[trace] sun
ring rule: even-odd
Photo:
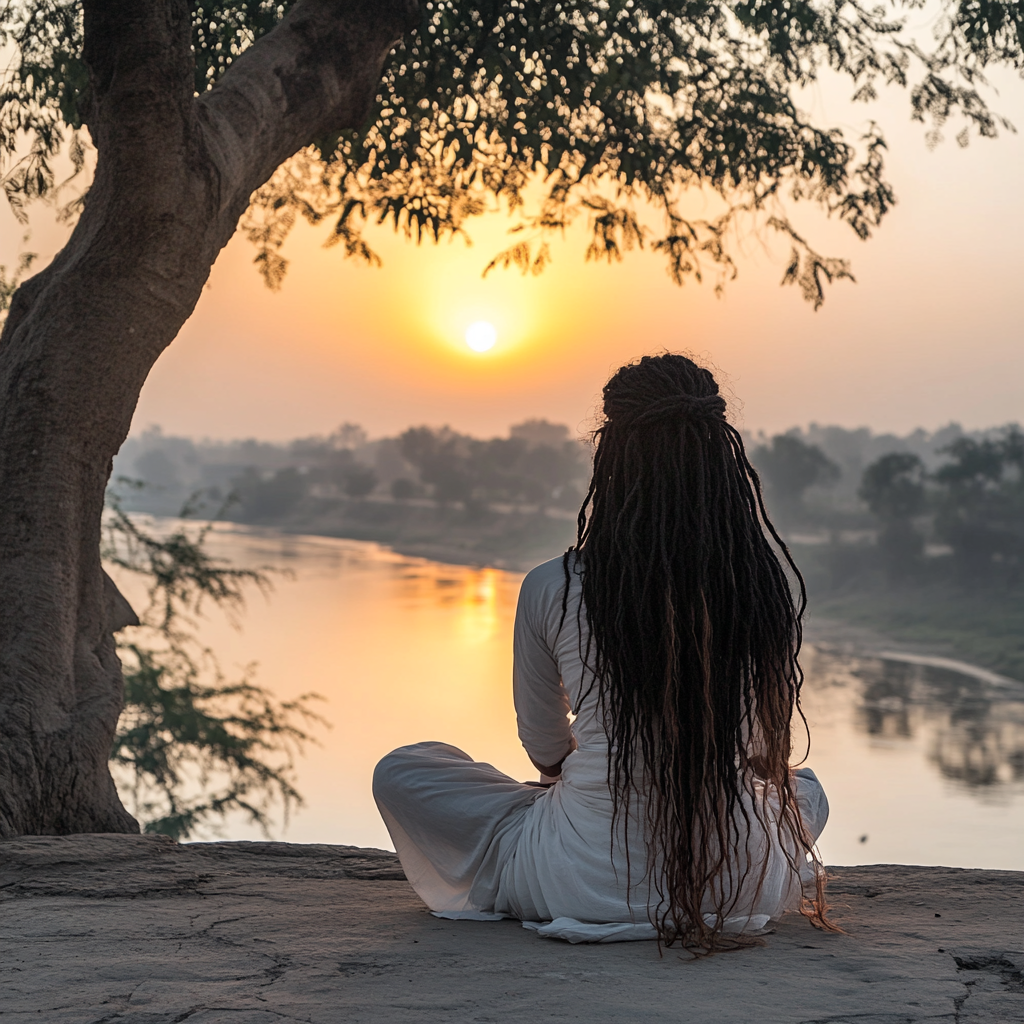
[[[478,321],[469,325],[465,333],[465,340],[468,347],[477,352],[482,353],[493,348],[497,340],[497,333],[495,327],[488,321]]]

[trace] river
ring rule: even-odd
[[[494,569],[448,565],[400,555],[372,543],[288,535],[218,524],[208,539],[209,551],[238,565],[281,569],[267,598],[253,592],[237,628],[213,610],[203,622],[201,635],[231,677],[256,662],[255,681],[285,700],[313,690],[327,698],[321,709],[332,725],[298,762],[298,788],[307,802],[274,837],[294,841],[392,847],[369,792],[373,765],[391,748],[420,740],[444,740],[522,780],[536,777],[517,739],[510,689],[512,627],[521,574]],[[948,669],[807,647],[803,704],[812,738],[809,760],[829,795],[832,815],[819,845],[826,863],[909,863],[1024,870],[1024,689]],[[222,833],[229,839],[263,838],[255,828],[232,818]],[[130,580],[122,585],[133,602],[141,597]]]

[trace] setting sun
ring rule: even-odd
[[[466,344],[476,352],[484,352],[490,350],[495,345],[497,338],[497,333],[494,326],[486,321],[478,321],[471,324],[467,329],[465,335]]]

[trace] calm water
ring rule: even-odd
[[[395,746],[426,739],[448,741],[517,778],[536,777],[517,739],[510,687],[512,627],[521,574],[448,565],[406,557],[368,543],[283,535],[224,527],[210,535],[210,550],[241,565],[289,568],[267,600],[254,593],[239,631],[214,614],[204,625],[203,637],[229,671],[257,661],[256,680],[284,699],[312,690],[328,698],[323,711],[333,725],[299,763],[298,787],[308,802],[279,837],[291,840],[391,847],[370,795],[370,778],[375,761]],[[1024,869],[1024,688],[1006,687],[945,669],[871,658],[854,658],[811,648],[807,653],[804,705],[813,738],[809,763],[825,786],[833,811],[819,846],[828,863],[894,862]],[[227,838],[260,838],[257,832],[241,822],[228,824]]]

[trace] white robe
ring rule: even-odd
[[[596,687],[585,694],[576,612],[581,581],[572,576],[566,620],[560,624],[565,583],[561,559],[554,559],[530,571],[522,585],[515,623],[513,684],[519,734],[527,753],[539,764],[554,765],[565,756],[573,737],[578,747],[565,758],[560,779],[548,787],[519,782],[449,745],[436,742],[419,743],[393,751],[377,765],[373,793],[410,883],[430,909],[444,916],[489,919],[508,916],[527,922],[555,922],[539,931],[574,941],[608,941],[654,937],[650,888],[641,881],[648,856],[635,826],[627,830],[633,887],[627,877],[627,841],[622,824],[612,836],[612,798],[607,781],[608,740],[601,722]],[[727,931],[751,932],[800,903],[801,888],[773,829],[769,837],[750,814],[751,830],[741,845],[741,858],[755,865],[744,884],[729,894]],[[824,827],[829,805],[812,771],[799,769],[794,786],[805,828],[816,838]],[[762,863],[766,868],[759,892],[755,892]],[[579,712],[570,724],[570,710]],[[715,904],[709,893],[707,910]]]

